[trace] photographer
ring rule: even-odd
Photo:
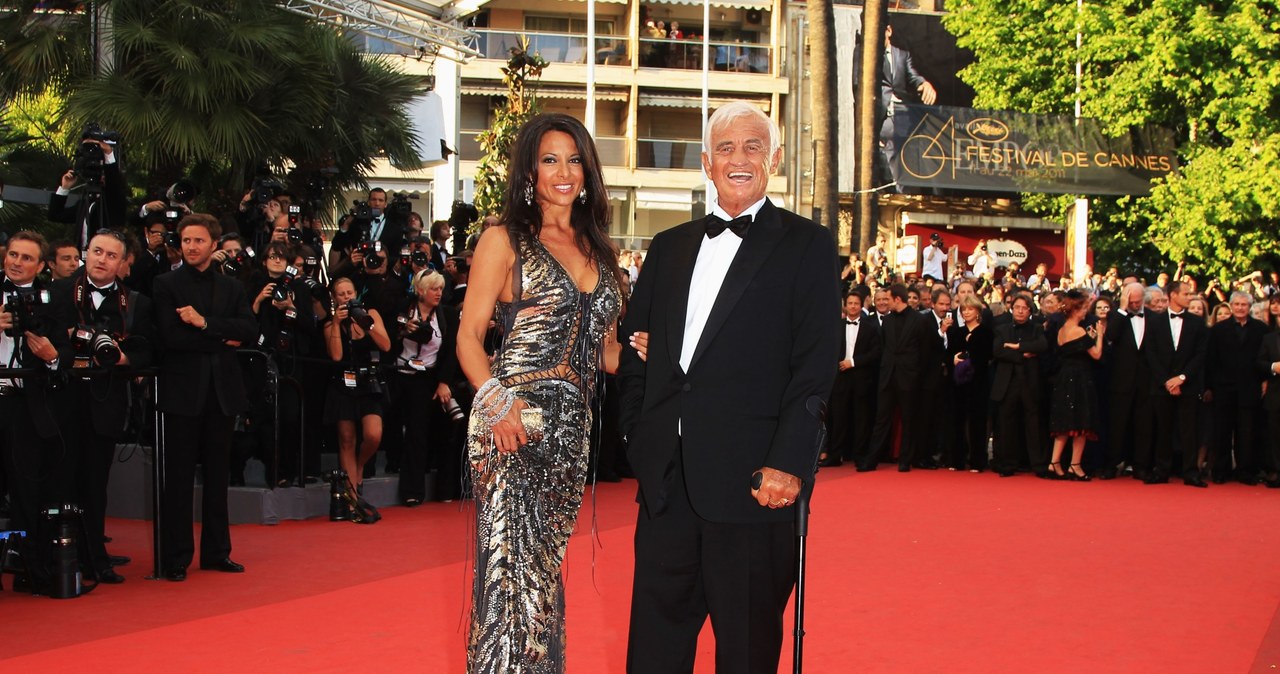
[[[126,184],[115,154],[115,144],[118,140],[117,134],[103,131],[94,123],[85,127],[72,159],[72,167],[62,175],[59,185],[50,197],[47,217],[52,221],[73,225],[71,235],[78,249],[84,249],[92,233],[104,227],[122,231],[127,223],[128,197]],[[80,201],[73,207],[68,205],[68,197],[77,186],[83,186]]]
[[[930,244],[925,250],[923,254],[922,280],[931,280],[936,283],[943,283],[947,279],[944,269],[944,264],[947,256],[942,238],[937,232],[930,234]]]
[[[215,241],[222,231],[216,217],[193,213],[178,224],[184,264],[176,270],[155,278],[154,302],[162,355],[157,404],[165,415],[166,479],[162,496],[161,567],[159,574],[170,581],[184,581],[195,551],[192,533],[193,481],[196,463],[202,466],[202,522],[199,563],[202,569],[234,573],[244,572],[244,567],[230,559],[231,545],[227,504],[227,484],[229,453],[234,417],[247,409],[244,378],[234,349],[255,339],[258,330],[241,284],[211,268]]]
[[[230,233],[219,236],[217,249],[211,257],[211,266],[217,271],[238,281],[247,289],[249,280],[258,269],[256,256],[254,248],[246,246],[243,238],[240,234]]]
[[[339,462],[348,479],[348,502],[359,502],[355,495],[360,493],[365,465],[375,454],[381,442],[383,429],[382,414],[386,391],[380,370],[382,353],[390,349],[391,342],[379,312],[375,309],[365,309],[358,300],[355,286],[350,279],[340,278],[334,281],[331,288],[334,304],[332,319],[323,327],[329,356],[341,366],[330,384],[325,406],[324,423],[337,425],[339,444]],[[360,452],[356,453],[356,423],[361,427]]]
[[[51,247],[53,252],[48,267],[50,274],[51,282],[69,278],[74,275],[80,266],[80,257],[79,250],[74,243],[66,240],[61,240],[53,243]]]
[[[996,266],[996,261],[994,257],[988,250],[986,240],[980,239],[977,244],[973,253],[966,259],[975,277],[983,277],[989,272],[994,270]]]
[[[87,539],[81,541],[81,564],[94,571],[101,582],[120,583],[125,579],[114,571],[103,540],[109,472],[115,457],[115,445],[124,434],[130,415],[130,377],[115,373],[149,367],[153,362],[152,350],[157,340],[150,299],[118,283],[130,255],[124,236],[112,230],[101,230],[90,240],[84,274],[52,286],[52,302],[73,312],[76,324],[73,334],[74,366],[66,389],[72,422],[65,425],[71,436],[67,444],[74,466],[75,501],[83,510]],[[95,375],[84,377],[73,374],[98,370]]]
[[[397,346],[399,352],[391,382],[391,404],[406,421],[399,486],[401,502],[407,506],[420,505],[425,497],[425,479],[428,469],[438,470],[435,494],[437,500],[453,500],[461,494],[462,445],[460,429],[463,413],[452,393],[451,384],[457,380],[458,369],[455,351],[458,323],[458,310],[441,305],[444,277],[433,269],[414,274],[415,295],[398,317]]]
[[[269,237],[271,227],[279,216],[285,212],[285,204],[277,198],[283,193],[283,185],[270,175],[264,166],[241,199],[235,217],[239,233],[252,245],[261,248]]]
[[[384,254],[394,254],[400,251],[405,241],[404,233],[411,210],[409,202],[401,195],[389,209],[387,192],[381,188],[374,188],[368,193],[367,202],[355,202],[351,211],[339,222],[339,230],[332,243],[330,254],[330,268],[332,277],[348,276],[363,265],[362,259],[375,249],[372,245],[363,245],[378,242],[377,252]]]
[[[8,529],[27,531],[20,551],[36,592],[47,593],[50,576],[47,542],[51,538],[40,509],[70,501],[73,495],[62,477],[63,446],[56,411],[63,409],[63,392],[54,387],[54,374],[73,360],[67,332],[73,321],[68,313],[50,302],[47,290],[36,277],[43,269],[48,246],[42,235],[24,230],[10,237],[4,261],[0,314],[0,368],[29,370],[25,377],[6,378],[0,371],[0,449],[10,493],[11,518]]]
[[[301,402],[294,387],[277,385],[280,378],[294,376],[300,370],[296,357],[312,353],[317,326],[312,304],[315,291],[324,292],[323,287],[303,273],[304,258],[299,248],[291,243],[273,241],[265,248],[264,271],[254,275],[249,284],[249,292],[253,297],[251,308],[258,320],[259,332],[256,348],[270,355],[270,362],[259,357],[250,360],[246,372],[252,411],[249,420],[253,452],[265,464],[268,485],[287,486],[298,474],[298,448],[301,441]],[[232,461],[230,480],[234,483],[243,483],[248,452],[237,452]],[[279,453],[274,455],[277,420],[279,424]],[[278,406],[279,418],[269,411],[273,403]]]

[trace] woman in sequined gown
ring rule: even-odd
[[[1062,306],[1066,320],[1057,335],[1057,370],[1052,382],[1050,421],[1050,432],[1053,437],[1053,449],[1049,468],[1051,475],[1085,482],[1089,479],[1081,464],[1086,443],[1089,439],[1096,439],[1099,426],[1098,396],[1092,373],[1094,361],[1101,359],[1106,323],[1101,321],[1086,329],[1082,324],[1090,308],[1087,296],[1079,290],[1070,290]],[[1072,445],[1070,464],[1065,469],[1060,462],[1069,438]]]
[[[588,468],[592,397],[598,368],[616,369],[619,348],[613,337],[622,303],[616,249],[607,235],[609,203],[596,151],[584,126],[564,114],[537,115],[521,129],[514,146],[502,226],[489,228],[479,239],[458,338],[458,360],[470,382],[480,390],[515,396],[509,411],[482,404],[491,394],[478,394],[468,426],[468,451],[477,510],[477,532],[471,620],[468,636],[468,672],[479,674],[536,674],[564,672],[564,603],[561,565],[576,522]],[[485,332],[494,317],[504,326],[504,340],[491,364],[482,347]],[[521,423],[521,409],[542,408],[542,438]]]

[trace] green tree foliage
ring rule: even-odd
[[[1267,261],[1280,234],[1280,12],[1271,0],[1087,0],[1078,13],[1074,3],[1037,0],[958,0],[944,21],[961,46],[973,50],[978,60],[960,74],[977,92],[976,106],[1040,113],[1070,113],[1075,100],[1075,61],[1083,63],[1081,94],[1084,115],[1099,120],[1112,135],[1120,136],[1133,127],[1153,123],[1175,131],[1182,170],[1156,185],[1148,198],[1094,199],[1095,228],[1091,235],[1103,264],[1167,265],[1185,260],[1191,272],[1226,277]],[[1064,199],[1041,198],[1027,201],[1049,213],[1060,213]],[[1074,45],[1077,30],[1084,36],[1081,50]],[[1151,260],[1152,245],[1160,259]]]
[[[537,53],[529,53],[527,39],[522,39],[520,46],[511,48],[509,61],[502,70],[508,93],[506,100],[495,110],[492,125],[477,137],[484,154],[477,165],[475,181],[475,205],[481,216],[491,213],[502,213],[511,147],[519,130],[539,109],[533,84],[549,63]]]
[[[69,148],[85,120],[122,133],[122,154],[132,178],[154,190],[190,174],[202,188],[206,205],[234,203],[259,167],[266,164],[276,175],[291,171],[295,191],[324,168],[328,187],[312,198],[333,200],[341,189],[360,185],[379,154],[408,162],[414,160],[413,139],[404,106],[417,92],[418,78],[400,72],[390,58],[362,55],[358,45],[330,28],[284,10],[273,3],[250,0],[98,0],[109,12],[114,60],[101,74],[94,74],[88,48],[89,18],[81,13],[54,18],[28,7],[25,17],[9,15],[0,38],[7,47],[0,59],[7,69],[0,83],[6,101],[18,93],[45,90],[62,95],[72,135],[64,140]]]

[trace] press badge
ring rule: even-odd
[[[353,371],[344,371],[342,375],[344,384],[347,388],[352,389],[356,388],[358,383],[357,373]]]
[[[423,360],[415,358],[408,360],[408,363],[411,369],[421,372],[427,369]]]

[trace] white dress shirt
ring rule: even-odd
[[[1184,316],[1186,312],[1185,309],[1181,312],[1167,311],[1170,325],[1174,349],[1176,351],[1180,343],[1180,338],[1185,320]]]
[[[844,359],[849,361],[852,366],[853,362],[853,356],[862,317],[860,313],[858,318],[852,321],[846,319],[845,326],[845,340],[846,346]]]
[[[1133,333],[1135,341],[1135,346],[1140,349],[1142,345],[1145,332],[1145,322],[1144,317],[1137,314],[1131,314],[1123,309],[1117,310],[1128,320]]]

